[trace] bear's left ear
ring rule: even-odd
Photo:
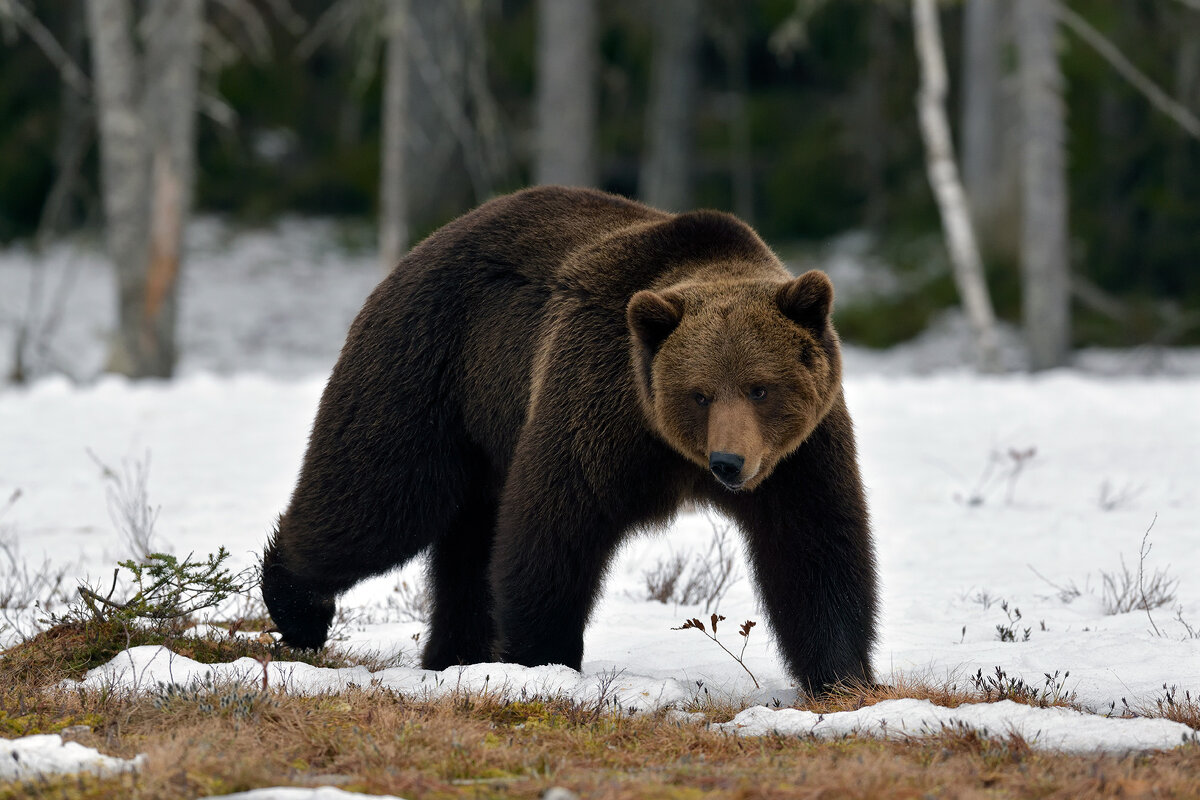
[[[643,289],[632,296],[627,307],[627,321],[630,329],[640,344],[649,354],[653,354],[679,324],[683,315],[683,306],[682,299],[669,293],[661,294]]]
[[[776,299],[781,312],[790,319],[802,326],[814,330],[821,331],[827,327],[833,301],[833,286],[826,274],[818,270],[811,270],[781,286],[777,292]]]

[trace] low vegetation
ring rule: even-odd
[[[1200,766],[1200,745],[1149,756],[1072,756],[1034,751],[1021,737],[989,738],[970,728],[949,727],[932,737],[908,741],[880,741],[868,738],[825,741],[786,736],[742,737],[664,712],[631,715],[615,704],[582,704],[560,699],[510,699],[491,694],[458,694],[435,699],[414,699],[379,687],[306,697],[248,686],[207,685],[197,691],[163,690],[134,696],[53,688],[30,692],[7,685],[0,693],[0,736],[55,732],[123,758],[146,753],[146,764],[139,772],[106,779],[74,776],[0,785],[0,798],[180,798],[225,793],[272,785],[338,785],[346,789],[410,797],[538,797],[550,787],[564,786],[586,797],[808,796],[905,797],[950,794],[957,797],[1036,796],[1117,797],[1153,790],[1161,797],[1191,796]],[[839,694],[808,708],[828,712],[861,706],[893,695],[922,696],[949,704],[981,698],[969,689],[909,686],[879,692]]]
[[[709,725],[731,720],[746,705],[697,683],[693,699],[679,708],[637,713],[621,705],[609,691],[615,672],[602,681],[598,699],[585,703],[562,697],[513,697],[498,691],[459,691],[436,698],[407,696],[378,685],[303,697],[279,686],[206,680],[194,686],[162,686],[135,694],[106,687],[85,688],[67,683],[133,645],[162,645],[202,663],[228,662],[244,657],[336,667],[360,665],[376,671],[397,661],[329,647],[317,653],[287,649],[268,633],[270,622],[252,593],[255,572],[230,573],[224,551],[200,559],[152,552],[124,562],[107,590],[86,585],[48,628],[0,654],[0,739],[53,732],[116,757],[147,756],[140,770],[106,778],[74,775],[0,784],[0,798],[187,798],[281,785],[337,785],[344,789],[409,797],[541,797],[550,787],[565,787],[585,797],[900,797],[1040,797],[1195,796],[1195,775],[1200,773],[1200,742],[1155,754],[1077,756],[1036,751],[1018,735],[989,736],[970,727],[950,726],[931,736],[895,741],[850,737],[829,741],[793,736],[742,737]],[[927,682],[901,677],[888,685],[848,686],[797,707],[825,715],[895,699],[924,699],[945,707],[1004,699],[1039,707],[1077,707],[1065,674],[1049,674],[1036,686],[999,668],[957,681]],[[1113,704],[1110,715],[1166,718],[1200,729],[1200,697],[1166,684],[1160,696],[1139,706]],[[682,625],[708,636],[744,667],[744,648],[727,648],[717,637],[720,614]],[[1019,611],[998,600],[1009,619],[1007,642],[1025,639]],[[421,608],[419,588],[402,593],[405,607]],[[199,613],[224,615],[223,621],[195,624]],[[748,620],[736,629],[743,645],[755,623]]]
[[[917,797],[950,793],[958,797],[1031,796],[1122,797],[1151,787],[1161,796],[1190,796],[1200,764],[1200,743],[1153,755],[1067,755],[1034,751],[1020,736],[989,737],[969,727],[949,726],[933,736],[897,741],[850,737],[830,742],[795,736],[743,737],[708,725],[729,720],[745,706],[697,685],[693,700],[679,709],[633,714],[602,687],[597,700],[507,696],[500,692],[457,692],[437,698],[405,696],[379,685],[305,697],[277,687],[206,680],[192,687],[161,686],[138,694],[63,684],[132,645],[161,644],[201,662],[226,662],[245,656],[261,660],[301,660],[324,666],[387,667],[384,661],[328,648],[317,654],[288,650],[265,632],[266,619],[246,617],[195,627],[186,613],[210,595],[161,591],[164,586],[240,588],[219,554],[203,560],[150,557],[149,563],[125,562],[132,576],[120,601],[88,589],[76,607],[51,627],[0,656],[0,738],[53,732],[116,757],[147,756],[139,771],[103,778],[74,775],[0,784],[0,798],[186,798],[278,785],[336,785],[346,789],[411,797],[539,797],[553,786],[565,787],[586,797],[796,796]],[[998,670],[960,683],[928,683],[907,679],[870,687],[847,687],[799,707],[821,714],[852,710],[890,699],[926,699],[943,706],[1006,699],[1037,706],[1072,706],[1074,699],[1063,687],[1067,676],[1047,675],[1044,686],[1031,686]],[[1200,706],[1192,695],[1164,685],[1161,698],[1144,708],[1112,708],[1113,715],[1164,717],[1200,728]],[[687,626],[709,633],[700,619]],[[737,631],[748,637],[749,621]]]

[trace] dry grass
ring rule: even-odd
[[[74,776],[0,785],[0,798],[129,798],[161,800],[235,792],[263,786],[333,784],[350,789],[415,798],[464,797],[535,798],[551,786],[565,786],[589,798],[779,797],[1035,797],[1200,796],[1200,744],[1150,756],[1072,756],[1034,751],[1018,736],[995,740],[969,728],[948,728],[937,735],[909,741],[880,741],[869,738],[822,741],[786,736],[741,737],[696,723],[678,722],[670,713],[632,714],[609,701],[581,704],[563,699],[507,698],[498,693],[460,693],[435,699],[407,697],[379,687],[311,697],[241,685],[209,685],[200,690],[164,690],[133,696],[115,691],[54,688],[63,677],[76,676],[114,647],[143,643],[132,633],[93,624],[56,627],[0,657],[0,737],[57,732],[116,757],[148,756],[141,772],[107,779]],[[801,706],[820,713],[850,710],[887,699],[918,698],[951,707],[987,698],[974,678],[960,683],[899,681],[890,686],[850,687]],[[228,661],[242,656],[292,658],[304,655],[216,631],[200,638],[176,631],[167,642],[176,651],[202,661]],[[1160,702],[1137,712],[1198,725],[1195,699],[1166,688]],[[708,721],[728,721],[742,706],[710,699],[700,686],[691,710],[704,710]],[[308,661],[339,666],[359,660],[328,652]],[[1029,694],[1022,701],[1045,706],[1052,701]]]
[[[145,752],[148,764],[139,774],[104,780],[72,778],[0,786],[0,797],[94,798],[120,796],[152,800],[239,791],[266,785],[333,783],[352,789],[410,797],[537,797],[550,786],[566,786],[587,797],[962,797],[1036,797],[1196,796],[1200,748],[1194,745],[1152,756],[1070,756],[1035,752],[1019,737],[993,741],[970,729],[948,729],[937,736],[914,742],[882,742],[870,739],[823,742],[783,736],[744,738],[695,724],[671,722],[666,714],[638,715],[555,700],[512,700],[476,695],[417,701],[385,690],[354,689],[335,695],[302,698],[279,692],[251,693],[254,698],[224,705],[214,700],[235,689],[218,687],[208,696],[117,698],[109,695],[48,690],[24,699],[27,714],[47,730],[74,723],[92,726],[77,741],[123,757]],[[0,694],[0,709],[9,710],[17,700],[11,691]]]

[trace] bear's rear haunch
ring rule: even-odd
[[[354,323],[323,395],[297,487],[265,553],[262,595],[286,643],[315,649],[325,642],[338,594],[427,550],[433,609],[422,663],[431,670],[484,661],[581,666],[584,630],[610,558],[632,530],[669,520],[684,501],[697,501],[724,511],[743,531],[754,578],[789,672],[811,693],[841,682],[870,682],[877,599],[875,560],[851,423],[842,394],[840,350],[830,319],[833,286],[822,272],[792,278],[755,232],[732,216],[707,210],[675,215],[597,191],[544,186],[496,199],[442,228],[414,249],[369,297]]]

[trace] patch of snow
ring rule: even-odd
[[[333,787],[269,787],[234,794],[214,796],[206,796],[206,800],[359,800],[363,798],[378,798],[378,800],[402,800],[394,795],[372,795],[349,792]]]
[[[58,734],[28,736],[15,739],[0,739],[0,781],[30,781],[41,777],[64,774],[89,773],[101,777],[138,769],[145,757],[141,755],[129,760],[106,756],[94,749],[71,741],[65,741]]]
[[[685,702],[695,694],[684,684],[674,679],[659,679],[620,672],[589,675],[560,665],[534,667],[497,663],[476,664],[435,671],[404,667],[394,667],[372,672],[363,667],[337,669],[316,667],[300,662],[269,662],[265,667],[267,686],[305,695],[342,691],[352,687],[381,687],[414,696],[439,697],[457,693],[492,694],[502,697],[561,697],[587,704],[614,702],[626,710],[652,710]],[[89,671],[80,682],[67,684],[116,691],[150,691],[169,684],[192,690],[207,685],[243,684],[261,686],[265,665],[248,657],[224,664],[203,664],[160,646],[137,646],[119,654],[106,664]]]
[[[1006,700],[994,703],[962,705],[952,709],[935,705],[928,700],[901,699],[885,701],[853,711],[837,712],[823,715],[795,709],[774,710],[761,706],[745,709],[729,722],[713,726],[745,736],[774,734],[812,736],[823,740],[855,735],[894,739],[918,738],[963,728],[978,731],[987,738],[1002,739],[1011,734],[1019,735],[1034,748],[1070,752],[1122,752],[1170,749],[1188,742],[1200,742],[1200,734],[1187,726],[1164,719],[1109,718],[1056,707],[1036,708]]]

